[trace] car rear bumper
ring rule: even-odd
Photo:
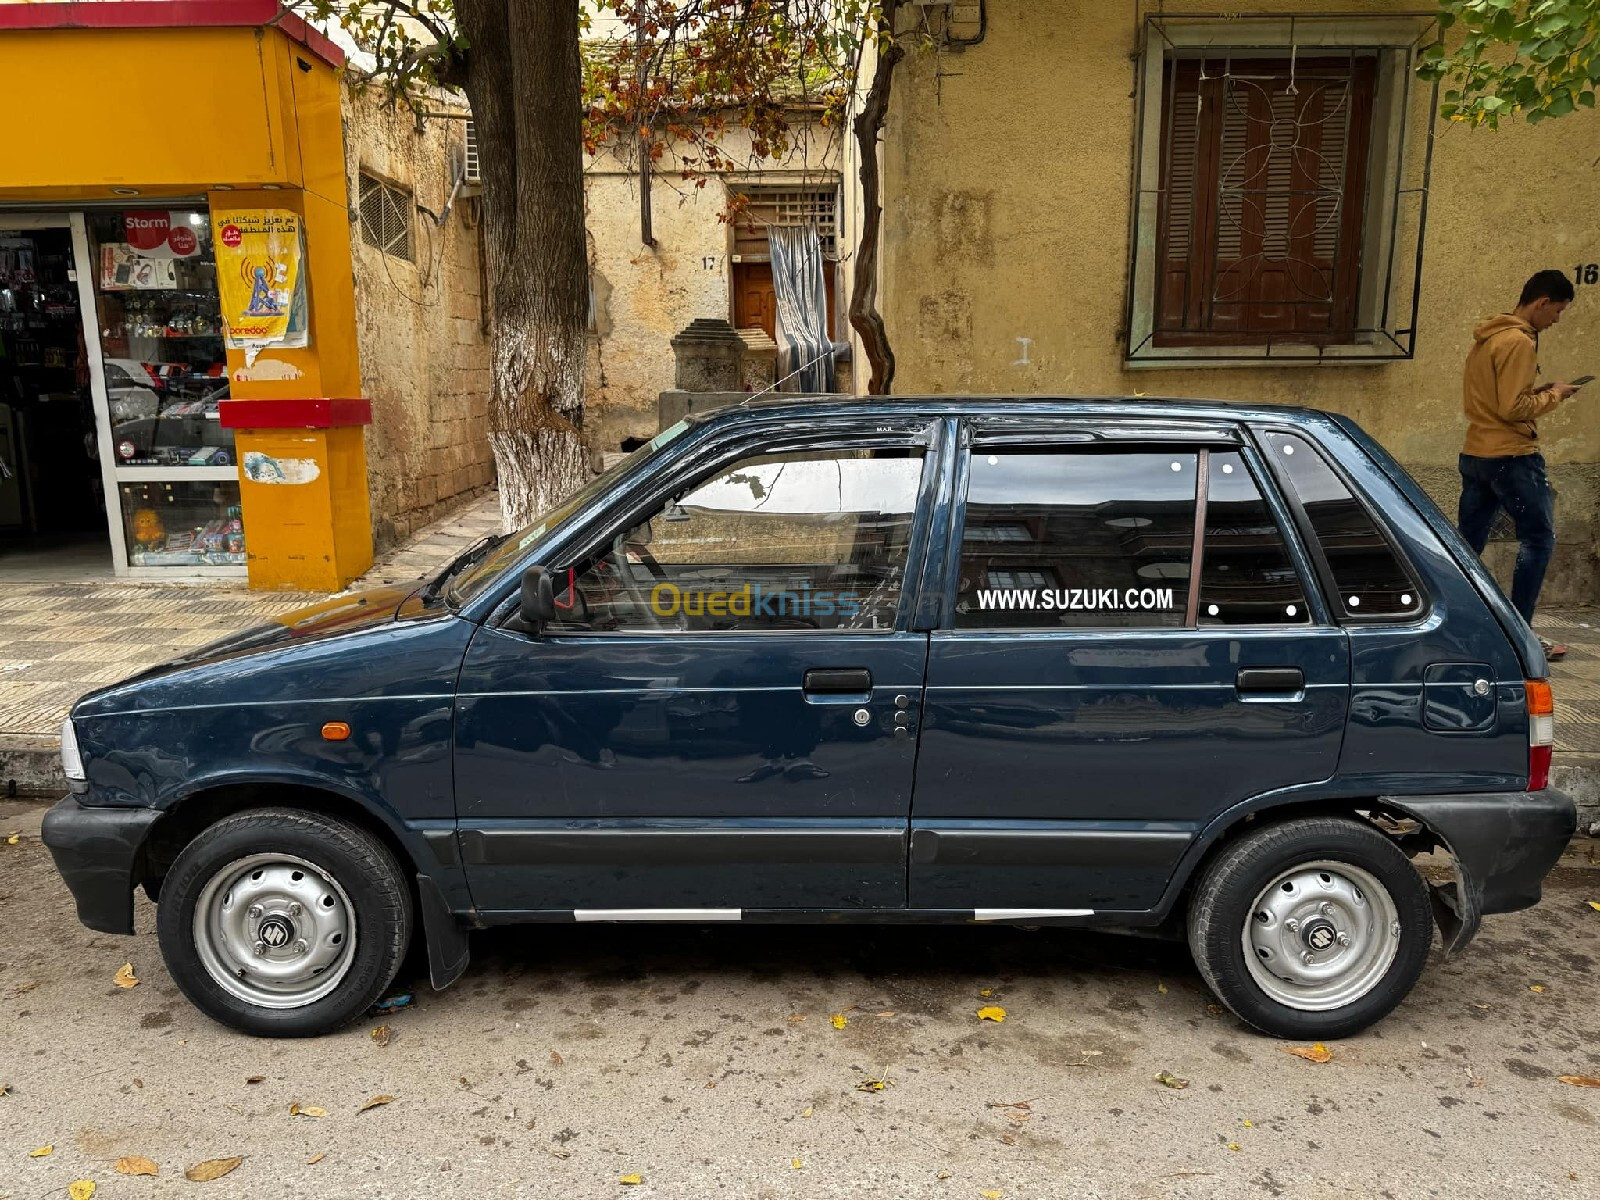
[[[1521,910],[1539,903],[1542,881],[1564,851],[1577,827],[1574,803],[1562,791],[1547,789],[1533,792],[1476,793],[1455,795],[1382,797],[1383,804],[1420,820],[1455,859],[1455,883],[1434,888],[1435,911],[1448,952],[1463,948],[1475,934],[1483,915]]]
[[[135,874],[149,829],[161,815],[156,809],[93,807],[81,805],[76,797],[68,796],[52,807],[42,820],[42,839],[51,852],[57,868],[74,897],[80,921],[89,928],[106,933],[133,934],[132,895],[136,881]]]

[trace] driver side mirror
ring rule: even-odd
[[[536,632],[547,622],[554,620],[557,615],[554,588],[554,580],[548,568],[541,565],[533,565],[524,572],[521,582],[519,605],[519,618],[529,632]]]

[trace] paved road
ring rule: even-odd
[[[85,932],[37,839],[0,846],[0,1085],[0,1197],[63,1197],[71,1180],[94,1179],[99,1200],[133,1197],[687,1197],[1115,1197],[1600,1196],[1600,1094],[1559,1083],[1557,1074],[1600,1074],[1600,911],[1600,872],[1561,869],[1539,910],[1497,919],[1462,960],[1433,963],[1415,997],[1374,1032],[1338,1044],[1324,1066],[1293,1058],[1215,1007],[1179,948],[1141,941],[1000,929],[551,928],[480,936],[465,980],[386,1019],[394,1040],[382,1047],[369,1034],[377,1019],[316,1042],[272,1042],[237,1037],[199,1016],[179,995],[158,960],[151,907],[141,902],[135,939]],[[198,1160],[245,1155],[233,1174],[202,1186],[180,1178]],[[115,1174],[118,1156],[144,1155],[161,1167],[155,1180]],[[131,960],[141,984],[124,991],[111,980]],[[979,1023],[977,1008],[1003,1006],[1004,1024]],[[1182,1091],[1154,1082],[1162,1070],[1190,1080]],[[294,1102],[327,1110],[325,1118],[289,1115]],[[0,807],[0,823],[26,827],[28,817]],[[380,1093],[394,1102],[358,1115],[358,1106]],[[891,1081],[880,1093],[856,1090],[870,1078]]]

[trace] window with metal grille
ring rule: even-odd
[[[837,188],[830,184],[823,187],[804,188],[761,186],[745,186],[732,189],[735,195],[745,197],[746,201],[734,221],[734,252],[740,261],[768,261],[770,257],[768,227],[774,225],[814,225],[818,231],[824,258],[837,260]]]
[[[1352,51],[1342,56],[1170,60],[1165,103],[1154,339],[1157,346],[1253,344],[1266,338],[1332,344],[1357,341],[1357,307],[1376,59]]]
[[[411,193],[363,172],[359,176],[358,207],[362,240],[385,253],[414,262],[412,244],[412,215],[414,204]]]
[[[1130,364],[1189,361],[1236,362],[1291,360],[1388,361],[1414,355],[1437,86],[1416,80],[1412,67],[1423,47],[1441,36],[1431,14],[1297,13],[1280,17],[1258,14],[1225,21],[1203,14],[1156,14],[1146,18],[1138,86],[1136,175],[1126,318],[1126,357]]]

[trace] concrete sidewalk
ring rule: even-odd
[[[258,592],[239,586],[197,586],[138,583],[40,581],[0,584],[0,794],[52,794],[64,789],[57,758],[60,724],[76,698],[92,688],[119,680],[193,648],[325,598],[322,594]],[[413,579],[436,570],[473,541],[500,528],[498,496],[491,492],[384,556],[350,590]]]
[[[0,585],[0,794],[51,794],[63,787],[56,758],[59,726],[73,700],[93,687],[118,680],[196,646],[323,598],[319,595],[252,592],[240,587],[196,587],[140,584],[42,582]],[[1551,670],[1558,712],[1553,782],[1578,800],[1583,830],[1600,822],[1600,609],[1541,612],[1537,623],[1543,636],[1569,644],[1569,655]],[[351,590],[417,578],[434,570],[478,538],[499,528],[498,497],[492,492],[383,557]]]

